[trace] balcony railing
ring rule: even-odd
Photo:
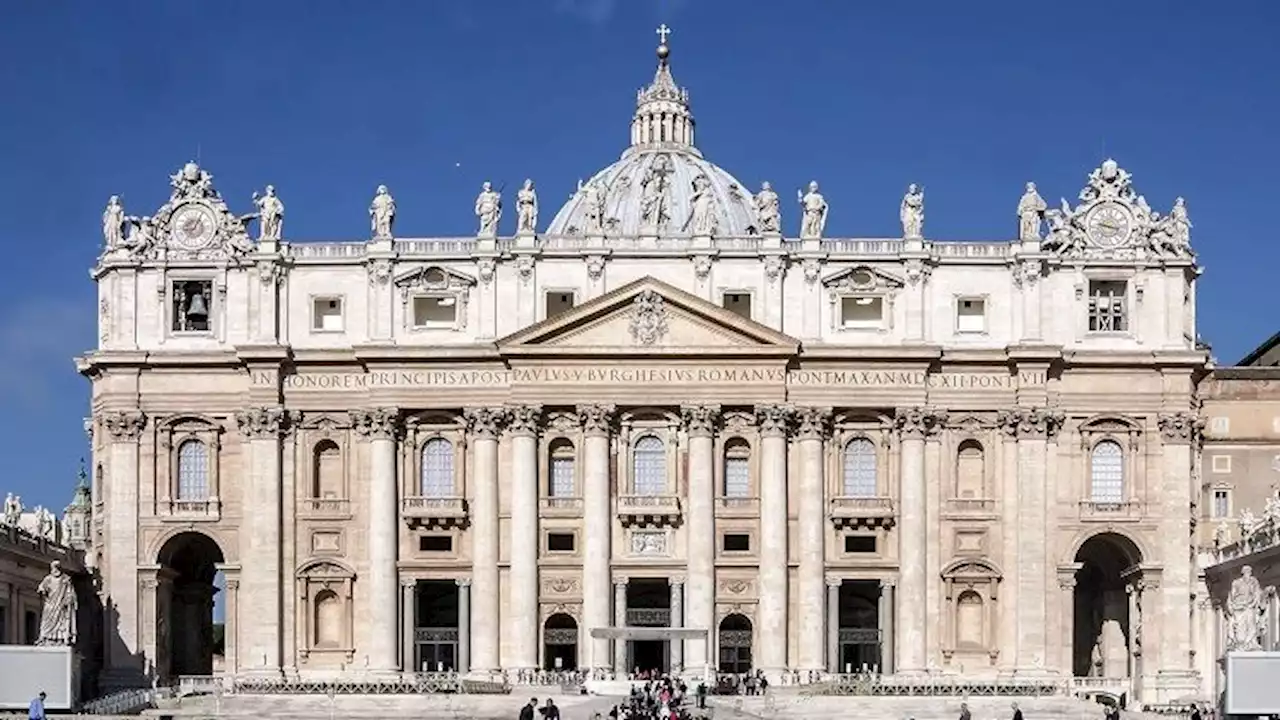
[[[863,527],[890,526],[894,523],[895,509],[893,499],[888,497],[855,497],[844,496],[832,498],[830,505],[830,513],[833,523],[840,527]]]
[[[1081,500],[1079,504],[1079,517],[1081,521],[1109,522],[1118,521],[1139,520],[1142,516],[1142,504],[1135,501],[1121,501],[1117,502],[1088,500]]]
[[[157,503],[157,514],[163,517],[176,520],[191,521],[216,521],[220,519],[221,503],[217,497],[211,497],[206,499],[196,500],[178,499],[162,500]]]
[[[626,625],[637,627],[670,627],[671,613],[670,609],[652,608],[627,608],[626,613]]]
[[[620,495],[617,499],[617,513],[624,526],[645,526],[660,527],[678,523],[681,516],[680,497],[672,495]]]
[[[465,524],[467,517],[466,500],[462,497],[410,496],[402,499],[401,512],[406,522],[411,526],[445,527]]]
[[[995,500],[986,498],[951,498],[946,500],[946,510],[948,514],[965,515],[989,515],[995,512]]]
[[[583,497],[541,497],[540,501],[541,515],[548,517],[581,517],[583,512]]]
[[[760,510],[759,498],[753,497],[716,497],[716,515],[723,517],[753,517],[758,515]]]
[[[299,501],[299,512],[303,517],[312,518],[346,518],[351,516],[351,505],[350,500],[343,498],[304,498]]]

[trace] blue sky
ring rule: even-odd
[[[250,192],[272,182],[287,205],[286,235],[294,240],[358,239],[367,236],[366,206],[377,183],[389,184],[400,206],[397,231],[410,236],[461,235],[473,231],[472,200],[484,179],[513,188],[526,176],[538,181],[547,220],[577,180],[613,161],[625,146],[635,91],[652,78],[656,25],[671,24],[674,77],[692,93],[701,150],[752,188],[767,179],[784,193],[818,178],[832,207],[828,235],[885,236],[898,233],[897,204],[908,182],[928,188],[927,235],[941,239],[1011,238],[1023,183],[1034,179],[1049,202],[1076,195],[1089,171],[1110,154],[1133,173],[1137,188],[1162,212],[1180,195],[1186,196],[1205,273],[1200,288],[1200,331],[1223,362],[1232,362],[1275,331],[1274,294],[1265,290],[1280,257],[1268,207],[1278,189],[1280,102],[1275,79],[1280,66],[1280,2],[1255,0],[1216,4],[1166,1],[1039,3],[1018,1],[875,3],[844,0],[492,0],[488,2],[339,2],[335,0],[104,3],[5,3],[0,9],[0,232],[8,268],[0,295],[0,455],[6,458],[2,484],[32,502],[65,506],[86,444],[81,425],[88,408],[88,383],[75,374],[71,358],[95,343],[94,287],[87,274],[100,245],[100,213],[109,194],[121,194],[130,213],[149,214],[166,198],[168,175],[198,157],[236,210],[248,213]]]

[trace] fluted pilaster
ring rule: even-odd
[[[612,623],[610,618],[612,541],[612,529],[610,471],[610,434],[616,409],[611,405],[587,405],[576,408],[584,432],[583,452],[583,491],[585,547],[591,549],[583,555],[583,618],[586,629],[609,627]],[[585,667],[603,670],[611,666],[610,639],[587,636],[587,655],[582,662]]]
[[[399,667],[397,631],[399,613],[398,596],[398,507],[396,469],[396,448],[401,426],[399,409],[385,407],[351,412],[350,417],[355,432],[368,442],[369,482],[368,492],[369,514],[368,546],[367,598],[365,605],[369,614],[369,668],[376,672],[391,672]]]
[[[508,628],[512,667],[519,669],[534,669],[538,667],[539,599],[538,463],[537,438],[543,415],[541,406],[523,405],[510,407],[507,412],[512,454],[510,584],[508,603],[509,610]]]
[[[756,407],[756,417],[761,437],[760,493],[761,499],[760,584],[758,614],[760,649],[758,659],[760,668],[776,681],[787,668],[788,562],[787,453],[787,434],[792,416],[791,407],[777,405]]]
[[[499,638],[500,616],[498,498],[498,436],[505,422],[505,412],[497,408],[468,408],[465,413],[473,457],[473,502],[470,513],[472,542],[471,667],[478,675],[490,673],[499,669]]]
[[[797,548],[799,555],[797,594],[798,619],[797,668],[802,672],[823,670],[826,642],[826,615],[824,611],[826,522],[824,467],[824,443],[830,429],[831,408],[803,407],[796,410],[796,436],[800,458]]]
[[[682,407],[682,417],[688,438],[688,619],[688,626],[714,631],[715,615],[715,487],[714,483],[715,467],[714,435],[720,419],[720,407],[703,405]],[[702,672],[711,661],[707,640],[698,639],[688,641],[685,661],[688,667]]]

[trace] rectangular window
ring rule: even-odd
[[[727,533],[722,536],[722,547],[724,552],[750,552],[750,538],[749,534],[741,533]]]
[[[412,324],[414,328],[452,328],[456,325],[457,317],[457,298],[452,295],[424,295],[414,297],[412,303]]]
[[[985,300],[980,298],[961,298],[957,300],[956,315],[956,329],[958,333],[969,333],[978,334],[986,332],[985,313]]]
[[[1227,435],[1230,431],[1230,421],[1229,417],[1224,416],[1212,417],[1210,423],[1210,432],[1217,435]]]
[[[884,317],[884,299],[877,296],[847,296],[841,298],[840,311],[840,323],[843,328],[850,329],[878,329],[883,325]]]
[[[550,478],[549,497],[574,497],[575,488],[574,467],[574,457],[552,457],[550,467]]]
[[[1228,455],[1214,455],[1211,459],[1211,468],[1213,473],[1218,474],[1230,474],[1232,470],[1232,457]]]
[[[207,333],[212,331],[213,286],[210,280],[183,280],[174,282],[171,287],[171,330],[176,333]]]
[[[452,536],[446,535],[422,535],[419,539],[419,551],[424,552],[445,553],[452,552],[453,548],[453,540]]]
[[[313,299],[312,316],[312,331],[317,332],[340,332],[344,330],[343,315],[343,303],[340,297],[318,297]]]
[[[1212,508],[1211,506],[1212,517],[1217,519],[1230,517],[1230,498],[1229,491],[1224,489],[1217,489],[1213,491]]]
[[[1127,317],[1127,285],[1126,281],[1104,280],[1091,280],[1089,284],[1088,317],[1088,328],[1090,332],[1126,332],[1129,328]]]
[[[547,552],[570,553],[575,551],[576,538],[573,533],[548,533],[546,537],[547,539]]]
[[[725,292],[722,297],[722,306],[726,309],[746,319],[751,319],[752,315],[751,310],[751,294],[743,292]]]
[[[545,296],[545,316],[547,320],[556,317],[573,308],[575,304],[575,294],[572,292],[558,291],[548,291]]]
[[[876,537],[871,535],[861,535],[851,534],[844,537],[844,552],[850,554],[874,554],[877,550],[877,546]]]
[[[725,459],[724,476],[724,497],[733,498],[745,498],[750,496],[750,487],[749,464],[748,458],[742,457],[730,457]]]

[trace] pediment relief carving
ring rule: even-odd
[[[905,285],[902,278],[874,267],[861,265],[842,269],[824,278],[822,282],[823,286],[833,292],[882,292],[899,290]]]
[[[468,275],[452,269],[431,265],[412,269],[395,277],[394,284],[403,294],[414,292],[447,292],[452,293],[463,292],[476,285],[476,279]]]

